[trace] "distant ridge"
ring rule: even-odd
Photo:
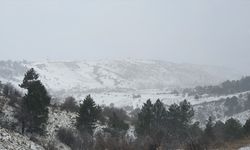
[[[0,80],[3,82],[10,82],[16,85],[20,83],[26,70],[32,67],[40,74],[40,78],[51,91],[53,93],[60,93],[60,92],[77,94],[87,92],[94,92],[117,91],[153,89],[165,89],[181,87],[193,87],[199,85],[204,85],[217,84],[228,79],[238,79],[242,76],[236,71],[220,67],[185,64],[180,64],[155,60],[121,59],[123,60],[108,60],[86,61],[42,61],[38,62],[20,61],[0,61]]]

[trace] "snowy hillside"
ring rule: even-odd
[[[237,119],[243,124],[245,124],[245,121],[250,118],[250,114],[249,101],[248,96],[249,92],[242,92],[244,93],[239,93],[231,95],[217,97],[213,97],[207,98],[210,100],[201,99],[199,100],[203,103],[197,104],[196,104],[191,99],[191,103],[194,104],[195,115],[194,118],[199,121],[203,124],[205,124],[210,115],[214,120],[220,120],[225,122],[227,120],[231,118],[233,118]]]
[[[30,140],[29,138],[22,135],[13,131],[5,129],[0,127],[0,149],[3,150],[44,150],[44,148],[42,146],[38,145],[31,141]]]
[[[75,61],[76,62],[53,62],[49,61],[37,62],[30,62],[24,61],[20,62],[6,61],[0,61],[0,80],[4,82],[10,82],[17,86],[20,83],[26,70],[32,67],[40,74],[40,78],[50,91],[53,94],[68,96],[68,95],[81,96],[82,93],[98,93],[106,91],[119,92],[152,89],[166,89],[180,87],[191,87],[199,85],[217,84],[218,83],[228,79],[234,79],[242,77],[233,71],[218,67],[205,66],[185,64],[177,64],[168,62],[149,60],[139,60],[125,59],[123,60]]]

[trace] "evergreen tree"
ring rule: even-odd
[[[207,148],[210,144],[210,142],[211,144],[213,139],[214,141],[215,135],[214,137],[213,124],[212,117],[210,116],[207,122],[206,127],[204,131],[203,140],[204,140],[204,144]]]
[[[153,114],[153,110],[152,112],[153,107],[153,103],[152,105],[150,98],[146,103],[145,102],[141,110],[138,115],[138,120],[136,124],[136,132],[140,135],[148,135],[150,132],[152,128]]]
[[[163,126],[164,126],[164,125],[166,122],[166,118],[167,112],[165,107],[163,103],[158,99],[153,106],[152,110],[153,112],[153,123],[155,128],[159,128]]]
[[[29,85],[30,84],[37,80],[38,80],[39,76],[38,72],[37,74],[36,72],[33,67],[32,69],[31,67],[31,69],[27,71],[24,77],[22,84],[19,85],[21,88],[28,89]]]
[[[21,109],[21,113],[19,117],[20,122],[21,120],[22,126],[22,133],[27,129],[28,131],[42,134],[44,132],[45,126],[47,122],[48,116],[48,107],[50,103],[51,98],[48,94],[46,89],[39,79],[38,81],[38,75],[32,67],[25,75],[23,82],[20,86],[21,87],[28,90],[28,91],[25,95],[22,100]]]
[[[242,131],[242,126],[238,120],[232,118],[228,120],[225,123],[225,127],[224,134],[226,139],[228,140],[232,140],[237,139],[241,137],[243,132]]]
[[[152,127],[152,131],[151,136],[154,140],[155,146],[161,146],[159,145],[163,142],[164,136],[165,138],[167,137],[168,129],[166,128],[166,124],[167,112],[165,107],[163,103],[158,99],[154,104],[152,109],[153,113]]]
[[[80,108],[78,113],[76,125],[79,130],[82,131],[86,131],[91,134],[93,134],[93,130],[97,121],[97,119],[101,111],[100,107],[96,105],[94,101],[90,95],[88,95],[84,100],[82,104],[80,104]]]
[[[180,106],[181,117],[181,121],[183,125],[187,127],[191,122],[191,120],[194,115],[194,111],[190,103],[188,102],[186,101],[188,100],[183,100],[185,101],[180,102],[179,106]]]
[[[188,134],[188,129],[189,129],[191,124],[191,120],[194,114],[193,108],[192,107],[190,103],[185,100],[181,102],[180,101],[179,105],[175,104],[172,104],[169,108],[167,115],[167,124],[170,134],[170,135],[183,142],[184,142],[183,140],[187,138]]]

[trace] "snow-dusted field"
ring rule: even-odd
[[[141,91],[131,92],[115,92],[95,93],[91,94],[92,98],[93,97],[97,104],[102,105],[108,105],[113,104],[117,107],[133,106],[133,108],[141,107],[149,98],[152,102],[154,102],[158,99],[160,99],[164,104],[169,105],[173,104],[174,103],[179,103],[179,102],[184,100],[185,99],[189,101],[192,105],[197,105],[202,103],[209,102],[217,101],[223,98],[231,97],[240,95],[238,94],[240,93],[230,95],[222,96],[213,96],[207,97],[205,96],[201,98],[197,99],[194,98],[194,96],[188,96],[186,95],[184,96],[180,94],[179,95],[173,94],[172,95],[170,91],[160,90],[139,90]],[[77,98],[83,100],[84,96]]]
[[[10,82],[16,86],[21,83],[25,73],[29,68],[33,68],[40,74],[40,78],[47,88],[48,88],[52,95],[58,95],[63,97],[72,95],[78,97],[88,93],[120,92],[128,92],[149,89],[168,89],[190,87],[201,85],[217,84],[228,79],[237,79],[241,77],[241,75],[235,71],[226,68],[187,64],[179,64],[168,62],[153,60],[144,60],[124,59],[122,60],[107,60],[85,61],[70,61],[66,62],[58,61],[22,62],[4,61],[0,61],[0,81],[6,82]]]
[[[31,141],[30,140],[29,138],[13,131],[8,130],[0,127],[0,150],[44,150],[44,148],[43,147],[38,145]]]

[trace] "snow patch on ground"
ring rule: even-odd
[[[43,150],[45,149],[41,146],[29,140],[29,138],[12,131],[5,129],[0,127],[0,150]]]
[[[69,112],[60,110],[59,108],[51,108],[50,106],[49,111],[49,118],[48,122],[47,129],[46,129],[48,133],[47,134],[49,135],[47,135],[51,140],[55,139],[58,129],[63,128],[73,128],[75,124],[76,120],[76,114],[74,113]]]
[[[238,150],[250,150],[250,146],[246,146],[248,147],[243,147]]]

